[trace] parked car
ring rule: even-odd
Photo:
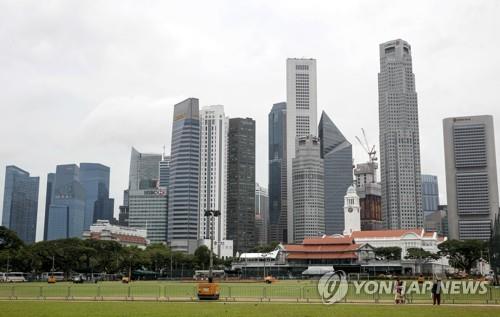
[[[26,277],[25,279],[24,273],[20,272],[8,272],[10,273],[6,273],[6,282],[26,282]]]
[[[80,274],[73,276],[72,280],[74,282],[72,283],[79,284],[84,283],[85,279],[86,280],[84,276],[81,274]]]

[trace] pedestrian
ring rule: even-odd
[[[433,305],[440,305],[441,299],[441,293],[442,285],[441,280],[439,277],[436,281],[435,279],[431,290],[432,294],[433,301]]]
[[[400,304],[404,303],[403,294],[403,282],[398,278],[397,278],[394,286],[395,294],[395,304]]]

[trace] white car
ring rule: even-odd
[[[21,272],[10,272],[5,274],[6,276],[5,281],[8,282],[26,282],[26,280],[24,274]]]

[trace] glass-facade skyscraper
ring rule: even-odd
[[[88,230],[90,226],[97,220],[113,220],[113,214],[114,200],[109,198],[109,190],[110,168],[104,165],[96,163],[81,163],[79,179],[85,191],[85,215],[84,230]]]
[[[150,153],[142,153],[138,151],[132,146],[131,155],[129,177],[129,190],[132,191],[155,188],[158,186],[159,176],[159,165],[162,158],[162,154]]]
[[[35,242],[36,236],[37,211],[38,207],[39,183],[39,177],[34,177],[30,176],[29,172],[23,170],[15,166],[6,166],[4,194],[2,225],[16,232],[20,239],[29,244]]]
[[[269,175],[269,221],[268,242],[277,241],[282,242],[287,241],[287,186],[286,163],[286,103],[283,102],[274,104],[268,116],[268,153]]]
[[[421,174],[422,184],[422,208],[424,215],[424,217],[429,215],[434,212],[438,211],[439,201],[439,196],[438,181],[437,176],[431,175]]]
[[[248,252],[251,248],[255,246],[257,239],[255,229],[255,120],[248,118],[231,118],[229,121],[228,145],[227,210],[227,239],[233,240],[233,252]]]
[[[344,230],[344,196],[347,190],[353,183],[353,171],[352,146],[324,111],[321,116],[319,127],[319,133],[321,153],[321,158],[323,159],[324,175],[324,200],[325,234],[343,234]]]
[[[189,98],[179,103],[174,106],[171,152],[170,172],[168,194],[168,222],[167,239],[173,250],[188,251],[190,241],[197,241],[198,233],[199,190],[200,154],[200,132],[199,109],[199,100],[195,98]]]

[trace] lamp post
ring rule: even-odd
[[[214,221],[215,217],[219,217],[221,213],[220,210],[214,210],[208,209],[204,211],[204,216],[207,217],[207,222],[209,225],[210,247],[210,253],[209,270],[208,279],[209,283],[213,283],[213,251],[214,229]]]

